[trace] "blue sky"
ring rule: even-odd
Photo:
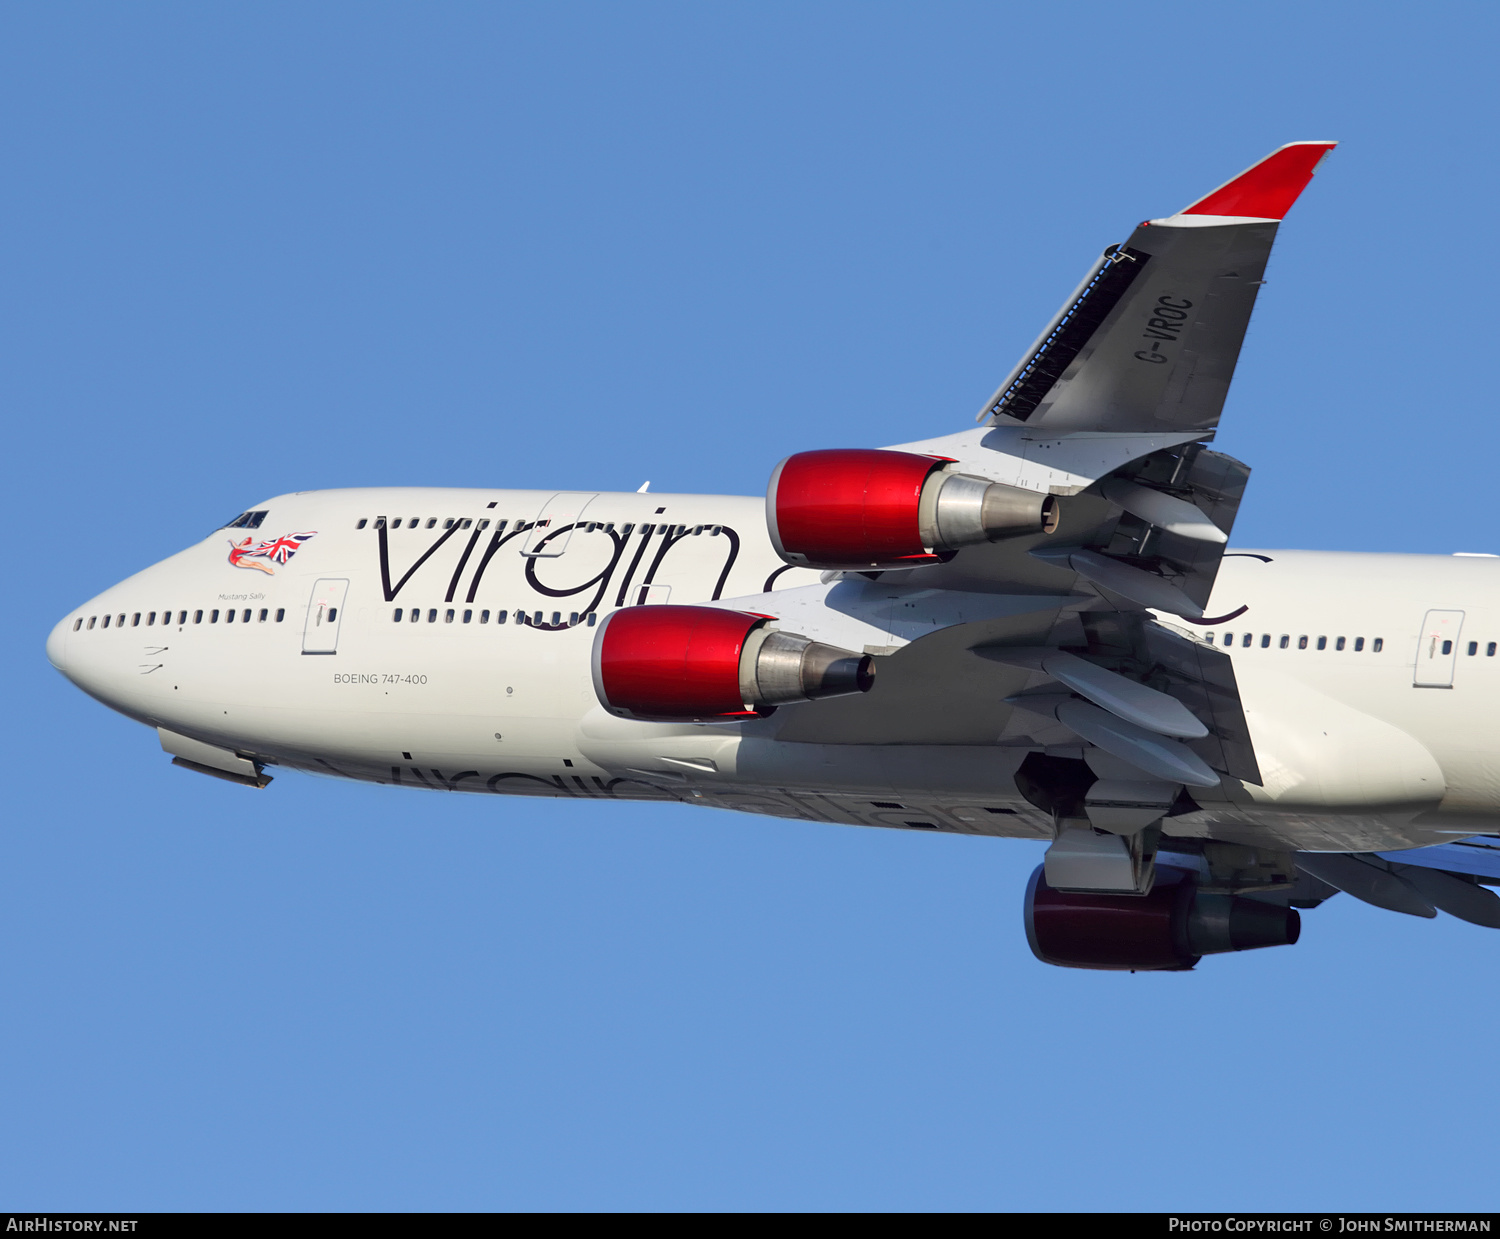
[[[150,733],[92,703],[47,667],[42,641],[64,611],[268,495],[318,487],[400,484],[761,492],[774,461],[795,449],[891,443],[962,428],[1098,252],[1141,219],[1170,213],[1289,139],[1343,140],[1283,228],[1217,444],[1255,467],[1235,541],[1243,546],[1495,552],[1492,264],[1498,178],[1492,5],[748,5],[10,4],[0,14],[0,351],[6,428],[7,807],[0,842],[0,1202],[21,1209],[887,1208],[892,1209],[1470,1209],[1494,1206],[1498,934],[1454,921],[1402,918],[1341,898],[1308,915],[1297,947],[1208,960],[1192,975],[1122,976],[1047,969],[1028,954],[1019,915],[1037,845],[845,828],[674,808],[440,796],[284,775],[262,794],[173,770]]]

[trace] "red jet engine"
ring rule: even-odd
[[[1300,914],[1289,906],[1225,893],[1200,891],[1194,873],[1173,866],[1158,865],[1155,883],[1147,895],[1061,892],[1049,886],[1040,865],[1030,878],[1025,901],[1026,932],[1033,954],[1042,962],[1067,967],[1106,970],[1190,970],[1205,955],[1296,943],[1300,934]]]
[[[783,460],[772,473],[767,495],[767,519],[772,542],[784,561],[813,568],[861,570],[915,566],[946,561],[960,547],[1029,534],[1053,532],[1058,522],[1056,502],[1051,496],[964,474],[944,471],[949,459],[898,451],[867,449],[836,449],[798,453]]]
[[[593,646],[593,677],[597,696],[606,709],[617,716],[656,721],[733,721],[764,715],[780,705],[869,691],[874,679],[872,658],[767,626],[774,617],[707,606],[646,605],[617,610],[603,620]]]

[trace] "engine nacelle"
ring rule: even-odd
[[[780,462],[772,474],[767,495],[767,519],[772,542],[783,559],[792,564],[825,569],[861,569],[906,567],[942,562],[963,546],[1028,534],[1053,532],[1058,522],[1054,497],[968,475],[943,471],[947,459],[905,452],[870,449],[836,449],[798,453]]]
[[[1158,864],[1153,889],[1145,896],[1062,892],[1048,886],[1041,865],[1033,872],[1025,896],[1025,924],[1029,945],[1038,960],[1059,966],[1105,970],[1188,970],[1205,955],[1296,943],[1300,934],[1300,916],[1295,908],[1249,898],[1199,890],[1195,875],[1183,869]]]
[[[779,705],[869,691],[874,679],[873,659],[798,635],[769,628],[770,616],[704,606],[649,605],[616,610],[602,621],[593,646],[593,675],[596,694],[604,707],[617,716],[655,721],[733,721],[767,714]]]

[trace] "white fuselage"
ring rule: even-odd
[[[108,589],[60,621],[47,643],[52,663],[98,700],[143,723],[263,762],[358,779],[476,793],[666,799],[818,820],[1045,839],[1051,822],[1019,796],[1013,775],[1026,749],[1006,746],[1000,729],[953,738],[935,719],[930,738],[917,726],[875,742],[816,720],[845,718],[819,702],[785,708],[774,718],[726,726],[622,721],[601,709],[590,674],[595,620],[622,605],[704,602],[819,585],[818,573],[784,565],[770,545],[760,498],[640,494],[556,495],[547,491],[372,489],[298,493],[257,505],[268,514],[256,529],[226,529]],[[1241,614],[1192,632],[1231,656],[1263,781],[1196,795],[1201,810],[1172,819],[1174,832],[1309,850],[1361,851],[1416,846],[1495,828],[1500,821],[1500,558],[1310,552],[1231,553],[1222,563],[1208,615]],[[294,534],[311,534],[284,558],[231,558],[232,548]],[[861,707],[879,710],[880,681]]]

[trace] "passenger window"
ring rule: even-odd
[[[472,621],[473,611],[470,609],[466,609],[463,614],[463,618],[462,623],[467,624]]]
[[[444,529],[451,529],[454,524],[454,518],[447,518],[444,522]]]
[[[1263,634],[1261,640],[1261,648],[1269,648],[1271,640],[1270,634]]]
[[[1383,638],[1375,638],[1372,643],[1371,650],[1376,653],[1381,652],[1383,648]]]
[[[285,608],[278,608],[276,612],[275,622],[280,623],[283,621],[285,613]]]
[[[1298,637],[1298,644],[1297,648],[1300,650],[1304,650],[1308,648],[1309,638],[1305,634]]]
[[[1284,649],[1289,648],[1290,639],[1288,634],[1284,634],[1280,636],[1279,643],[1279,648]]]
[[[435,527],[437,518],[429,518],[427,522],[427,528],[431,529]]]
[[[421,614],[420,609],[413,607],[410,611],[410,622],[415,623],[420,622]]]
[[[201,624],[203,617],[203,611],[200,609],[194,611],[193,622],[196,624]]]
[[[543,623],[543,612],[539,611],[535,611],[532,623],[535,626],[541,626]]]
[[[124,627],[126,617],[124,613],[121,613],[117,618],[117,627]]]
[[[480,623],[485,624],[489,623],[490,613],[487,609],[480,612]]]
[[[75,632],[81,629],[83,622],[83,618],[79,617],[75,622],[73,630]]]
[[[378,516],[375,521],[375,529],[382,529],[387,527],[387,518],[383,516]]]
[[[111,618],[109,615],[103,616],[103,621],[101,627],[106,629],[109,627]]]
[[[258,622],[266,622],[268,615],[268,609],[262,608],[259,613]]]
[[[1253,642],[1253,634],[1249,633],[1243,634],[1242,643],[1242,648],[1250,648]]]
[[[472,518],[467,518],[462,521],[461,529],[469,529],[472,525]]]
[[[233,623],[235,620],[236,611],[232,608],[227,610],[225,623]]]
[[[368,525],[368,518],[361,518],[357,523],[356,529],[363,529]]]
[[[1453,649],[1453,642],[1450,640],[1444,640],[1442,643],[1441,652],[1445,655],[1451,654]]]
[[[133,613],[131,626],[135,627],[140,625],[141,613]]]
[[[398,623],[402,621],[403,615],[403,608],[395,608],[393,615],[393,622]]]
[[[390,524],[392,530],[401,528],[402,522],[402,518],[393,518]]]
[[[455,615],[454,609],[446,609],[445,622],[450,624],[454,621]]]
[[[1354,648],[1354,652],[1362,652],[1365,644],[1365,638],[1361,637],[1355,638]]]
[[[88,629],[92,631],[95,627],[97,617],[90,616],[88,623]]]
[[[597,618],[596,613],[590,612],[587,617],[587,626],[595,626]]]
[[[1497,649],[1497,643],[1493,642],[1487,643],[1486,652],[1486,656],[1491,657],[1495,656]],[[1377,639],[1377,649],[1379,645],[1379,641]]]
[[[1473,656],[1477,655],[1478,649],[1478,642],[1471,641],[1468,645],[1467,652],[1469,656]]]
[[[1316,648],[1321,651],[1327,648],[1327,636],[1319,636],[1317,639]]]
[[[509,613],[504,610],[496,612],[496,625],[502,625],[507,622]]]
[[[149,612],[147,620],[147,626],[154,626],[156,618],[156,612]]]
[[[570,614],[569,621],[570,626],[577,625],[579,621],[579,613],[575,612]]]
[[[218,623],[220,613],[218,609],[211,610],[210,623]]]
[[[1224,634],[1223,643],[1225,647],[1232,647],[1234,642],[1234,635],[1231,633]]]
[[[336,621],[338,612],[338,607],[330,607],[328,610],[328,622],[332,623]]]
[[[479,524],[478,528],[482,531],[488,527],[490,523],[489,519],[482,519]]]
[[[437,622],[437,610],[435,609],[429,609],[427,622],[432,623]]]

